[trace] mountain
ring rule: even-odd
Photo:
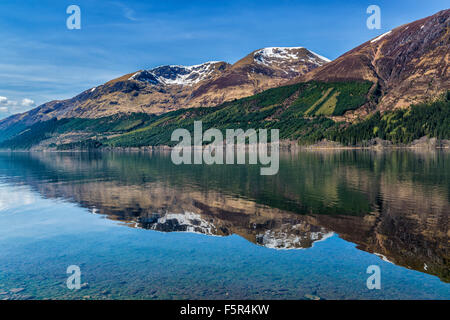
[[[192,67],[168,66],[132,73],[85,92],[70,100],[51,102],[28,112],[0,121],[0,148],[17,149],[66,149],[75,148],[172,146],[171,132],[179,127],[193,131],[193,121],[202,121],[204,130],[213,127],[223,130],[230,128],[257,128],[280,129],[280,139],[302,144],[317,144],[329,147],[340,145],[365,146],[399,144],[428,145],[434,147],[448,147],[450,136],[450,83],[448,65],[450,47],[449,10],[444,10],[430,17],[396,28],[361,45],[331,62],[305,48],[268,48],[257,50],[232,65],[221,62],[212,62]]]
[[[159,114],[175,110],[186,108],[214,106],[224,102],[252,95],[261,91],[284,84],[288,81],[330,61],[302,47],[274,47],[254,51],[233,65],[223,62],[208,62],[193,66],[163,66],[148,70],[142,70],[126,75],[85,91],[71,99],[46,103],[28,112],[19,115],[15,115],[0,122],[0,130],[8,127],[15,123],[20,122],[27,126],[35,123],[52,119],[71,118],[98,118],[121,113],[136,113]]]
[[[414,104],[432,100],[450,89],[450,71],[449,67],[450,53],[450,8],[426,18],[400,26],[358,46],[328,64],[294,80],[294,82],[301,81],[332,81],[369,80],[378,86],[373,88],[380,91],[380,98],[378,103],[364,110],[350,112],[349,117],[366,113],[374,108],[382,111],[407,107]]]

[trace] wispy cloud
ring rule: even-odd
[[[5,64],[0,64],[0,79],[7,84],[0,89],[0,94],[3,98],[8,97],[7,100],[0,101],[1,106],[7,106],[19,105],[25,109],[29,109],[35,106],[51,100],[59,100],[72,97],[85,90],[103,83],[123,74],[121,71],[112,71],[101,68],[97,68],[78,66],[64,66],[64,68],[58,66],[46,64]],[[33,104],[28,100],[33,100],[36,104]],[[25,110],[19,110],[18,112],[27,111]]]
[[[139,21],[138,17],[137,19],[135,10],[132,9],[124,4],[120,2],[114,2],[114,5],[118,6],[122,11],[125,18],[131,21]]]

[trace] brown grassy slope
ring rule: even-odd
[[[407,107],[412,104],[436,98],[442,93],[450,89],[449,57],[450,53],[450,10],[444,10],[434,15],[396,28],[378,40],[373,39],[351,50],[333,61],[298,78],[294,82],[314,80],[325,81],[340,81],[364,79],[378,84],[381,91],[381,97],[378,109],[382,111],[390,109]]]

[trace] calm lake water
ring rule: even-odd
[[[280,154],[280,170],[277,176],[260,176],[258,166],[230,165],[172,165],[169,153],[0,153],[0,299],[319,299],[450,299],[449,229],[450,197],[450,153],[402,151],[325,151]],[[80,266],[82,289],[68,290],[66,269],[72,265]],[[381,289],[368,290],[366,283],[368,277],[367,268],[372,265],[380,266],[381,274]]]

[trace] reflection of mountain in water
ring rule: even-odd
[[[255,243],[269,248],[282,249],[305,248],[310,247],[312,242],[326,239],[334,233],[328,233],[322,228],[318,231],[311,231],[311,226],[304,223],[294,224],[296,225],[286,224],[279,226],[276,230],[270,229],[264,230],[263,226],[253,225],[253,230],[252,237]],[[176,214],[172,213],[161,214],[154,214],[149,217],[139,219],[139,223],[135,226],[142,226],[143,228],[165,232],[187,232],[200,233],[210,235],[229,235],[235,233],[230,229],[225,226],[217,227],[213,224],[214,219],[207,220],[203,219],[201,215],[190,212],[185,212]]]
[[[189,232],[225,236],[225,235],[238,234],[257,244],[270,248],[279,249],[285,249],[306,248],[311,247],[312,243],[320,240],[324,240],[333,234],[320,227],[313,226],[300,219],[292,219],[290,223],[285,223],[281,224],[274,220],[263,223],[252,223],[244,219],[245,225],[233,224],[212,215],[202,215],[187,211],[182,213],[151,214],[145,217],[139,217],[134,226],[157,231],[168,232]]]
[[[174,166],[164,155],[122,154],[28,154],[0,155],[0,175],[12,182],[28,183],[48,198],[64,198],[79,203],[95,212],[137,227],[165,232],[192,232],[222,236],[237,234],[258,245],[280,249],[309,248],[317,241],[324,240],[335,232],[343,239],[356,243],[359,249],[380,255],[396,264],[439,276],[443,281],[449,281],[448,215],[450,211],[449,154],[417,154],[409,152],[378,153],[368,152],[330,152],[326,153],[307,153],[282,155],[279,175],[272,177],[261,177],[257,167],[215,166]]]
[[[140,218],[140,225],[144,226],[144,228],[154,230],[165,232],[186,232],[199,233],[209,235],[214,235],[217,233],[217,229],[212,223],[205,220],[199,215],[192,212],[186,212],[182,213],[167,213],[163,215],[154,214],[149,217],[144,218]]]

